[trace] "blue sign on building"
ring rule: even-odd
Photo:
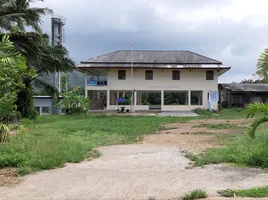
[[[97,81],[92,81],[88,80],[87,83],[88,86],[96,86],[97,85]]]
[[[116,102],[118,103],[122,103],[126,102],[126,98],[116,98]]]

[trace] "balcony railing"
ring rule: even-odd
[[[87,86],[107,86],[107,80],[99,81],[92,80],[88,80],[87,82]]]

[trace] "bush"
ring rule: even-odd
[[[230,108],[231,107],[228,101],[224,101],[221,103],[221,107],[224,108]]]
[[[206,191],[200,190],[195,190],[191,192],[186,194],[185,195],[183,198],[183,200],[193,200],[197,199],[206,198],[207,196],[207,195]]]
[[[13,111],[9,114],[8,114],[4,120],[4,122],[9,123],[17,123],[21,121],[22,120],[22,116],[20,112],[18,111]]]
[[[62,109],[66,114],[81,113],[85,113],[89,111],[90,107],[90,100],[79,94],[79,87],[76,88],[63,94],[62,93],[63,100],[57,104],[62,107]]]
[[[22,89],[18,94],[18,98],[16,103],[18,111],[22,114],[22,117],[25,117],[30,119],[33,120],[37,118],[38,114],[35,108],[34,107],[34,103],[32,87],[33,86],[29,85]]]
[[[219,190],[218,193],[219,194],[224,197],[234,197],[236,192],[236,191],[231,189],[227,189],[225,190]]]
[[[210,111],[211,110],[198,108],[194,110],[195,113],[199,115],[210,115],[213,113]]]

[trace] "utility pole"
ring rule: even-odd
[[[133,113],[135,112],[134,107],[134,92],[135,88],[134,83],[134,76],[133,61],[133,54],[134,42],[132,39],[131,48],[131,69],[132,85],[132,90],[131,103],[131,107],[130,112]]]

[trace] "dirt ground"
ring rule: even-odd
[[[18,174],[16,169],[12,168],[3,168],[5,169],[0,169],[0,187],[3,186],[9,186],[17,184],[21,181],[20,180],[18,177]]]
[[[200,152],[212,147],[219,147],[220,145],[215,135],[220,134],[236,134],[237,128],[227,129],[219,129],[197,128],[202,124],[231,124],[235,127],[247,127],[249,122],[245,120],[194,120],[187,123],[168,124],[158,134],[146,136],[144,140],[139,144],[110,146],[100,148],[102,155],[99,159],[97,159],[76,164],[68,164],[63,168],[39,172],[26,176],[20,184],[15,184],[19,181],[15,178],[16,174],[15,169],[0,170],[0,200],[31,200],[51,200],[86,200],[90,199],[111,200],[131,199],[138,200],[146,200],[150,197],[161,200],[176,199],[195,189],[203,189],[207,191],[209,195],[208,200],[220,200],[226,198],[218,197],[217,190],[226,189],[245,189],[260,186],[266,186],[268,182],[268,174],[261,169],[245,168],[240,168],[229,166],[223,164],[213,165],[208,165],[203,167],[189,168],[191,161],[184,157],[186,152]],[[237,200],[253,200],[253,198],[233,198]]]
[[[150,135],[146,136],[142,142],[144,144],[154,144],[168,146],[173,146],[185,150],[185,151],[199,153],[204,151],[209,148],[217,148],[221,146],[215,136],[218,134],[236,134],[238,129],[215,129],[203,128],[197,127],[203,124],[230,124],[236,127],[246,127],[250,124],[249,120],[240,119],[232,120],[226,120],[210,119],[208,120],[192,120],[187,123],[167,124],[165,130],[158,131],[158,134]]]

